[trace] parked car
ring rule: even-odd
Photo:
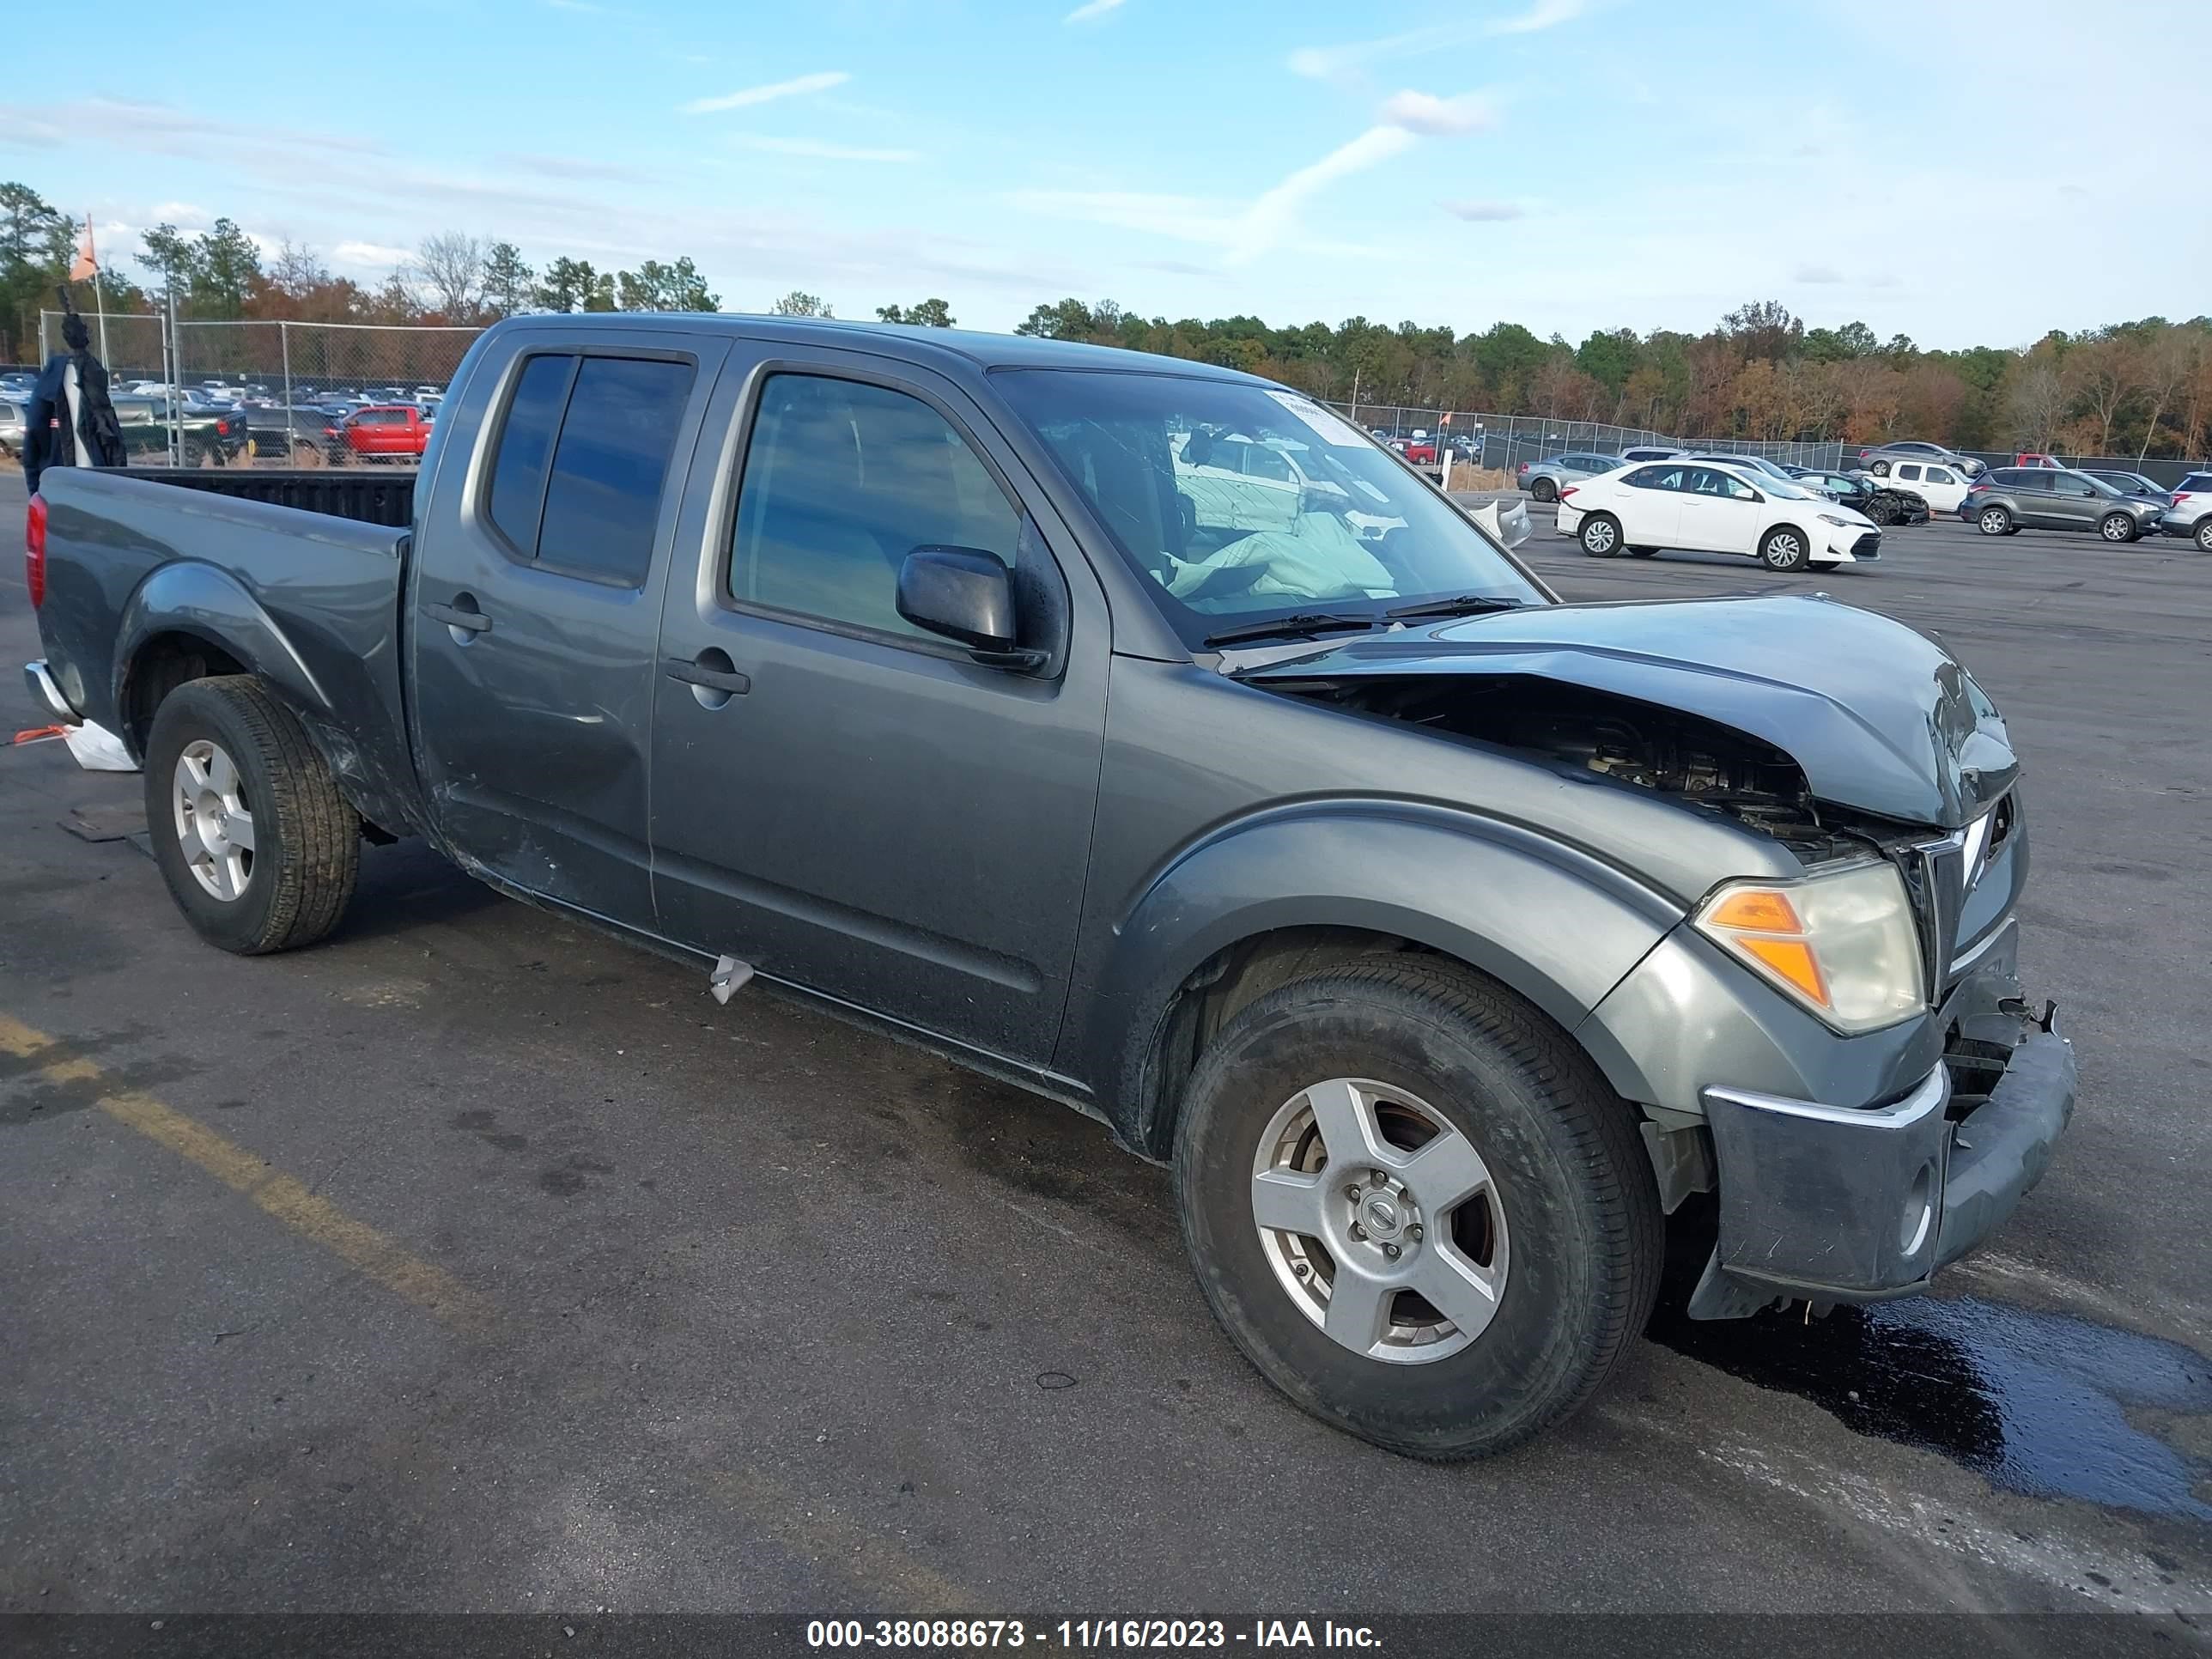
[[[1559,501],[1564,485],[1600,475],[1624,465],[1618,456],[1592,452],[1566,452],[1534,463],[1522,462],[1517,471],[1519,484],[1539,503]]]
[[[248,411],[249,453],[257,459],[280,459],[294,467],[345,464],[353,455],[339,418],[319,410],[274,408],[261,411]]]
[[[370,461],[416,459],[424,453],[432,427],[412,405],[368,405],[346,416],[341,425],[345,444],[355,457]]]
[[[1997,468],[1973,483],[1957,510],[1960,518],[1989,535],[2009,535],[2024,527],[2094,531],[2109,542],[2129,543],[2159,527],[2165,504],[2128,496],[2086,474],[2063,468]]]
[[[1438,459],[1437,441],[1425,429],[1416,428],[1399,448],[1408,462],[1414,465],[1435,465]]]
[[[26,423],[23,404],[11,399],[0,402],[0,454],[20,463],[24,452]]]
[[[1780,464],[1759,455],[1720,452],[1691,452],[1682,458],[1703,464],[1720,466],[1747,473],[1758,473],[1784,484],[1795,484],[1794,474]]]
[[[1622,463],[1650,462],[1679,458],[1687,453],[1686,450],[1677,447],[1644,446],[1631,447],[1621,451],[1620,459]]]
[[[2199,550],[2212,554],[2212,471],[2196,471],[2185,476],[2176,489],[2158,523],[2164,534],[2193,538]]]
[[[1778,481],[1761,473],[1690,461],[1657,462],[1583,481],[1562,489],[1558,520],[1559,532],[1577,538],[1589,557],[1650,556],[1666,547],[1756,556],[1768,568],[1790,573],[1879,558],[1881,532],[1867,517],[1786,479]]]
[[[1866,516],[1878,526],[1927,523],[1931,514],[1926,498],[1913,495],[1863,472],[1835,472],[1810,469],[1790,468],[1791,476],[1802,488],[1816,490]]]
[[[251,954],[313,945],[345,911],[365,830],[420,836],[495,887],[696,966],[701,991],[781,990],[1099,1115],[1121,1144],[1162,1162],[1200,1285],[1226,1332],[1265,1376],[1324,1423],[1430,1460],[1498,1452],[1564,1419],[1637,1346],[1656,1292],[1668,1213],[1704,1243],[1692,1317],[1913,1292],[1992,1233],[2045,1170],[2076,1092],[2073,1050],[2017,981],[2017,907],[2030,862],[2012,740],[1995,704],[1942,645],[1885,617],[1808,594],[1565,605],[1461,513],[1322,405],[1249,374],[1063,342],[756,318],[550,314],[498,322],[469,349],[427,469],[296,491],[347,515],[283,506],[284,478],[57,470],[29,508],[25,576],[45,653],[26,678],[52,718],[106,726],[142,765],[153,857],[184,919],[211,945]],[[1404,523],[1371,550],[1326,505],[1292,528],[1196,527],[1178,507],[1174,436],[1195,424],[1306,451],[1309,471]],[[927,1181],[891,1182],[884,1206],[939,1204]]]
[[[2169,502],[2172,491],[2142,474],[2131,471],[2081,468],[2087,476],[2107,484],[2123,494],[2165,505]]]
[[[2021,467],[2063,468],[2064,463],[2053,455],[2033,452],[2023,452],[2016,454],[2014,465]]]
[[[1218,433],[1200,428],[1171,440],[1176,494],[1190,502],[1191,520],[1200,532],[1293,531],[1302,513],[1329,502],[1361,540],[1376,540],[1406,522],[1401,518],[1364,512],[1342,486],[1314,467],[1310,449],[1278,439],[1262,441],[1241,432]]]
[[[206,410],[184,402],[173,406],[163,397],[122,397],[111,398],[128,457],[168,457],[172,425],[175,428],[181,454],[186,465],[204,467],[222,466],[242,455],[248,440],[247,419],[241,411]]]
[[[1925,501],[1931,511],[1949,514],[1956,512],[1972,481],[1948,464],[1899,458],[1893,460],[1887,476],[1888,482],[1899,490],[1912,494]]]
[[[1939,463],[1965,475],[1970,481],[1987,470],[1984,464],[1942,445],[1926,441],[1908,440],[1891,442],[1858,451],[1859,464],[1876,477],[1886,476],[1892,465],[1899,459]]]

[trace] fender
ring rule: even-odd
[[[1214,953],[1245,939],[1286,927],[1344,927],[1397,936],[1463,961],[1511,988],[1571,1033],[1681,918],[1680,907],[1613,865],[1516,824],[1453,808],[1385,799],[1340,799],[1276,806],[1219,827],[1161,867],[1133,898],[1114,934],[1081,1042],[1079,1074],[1093,1082],[1117,1131],[1139,1150],[1163,1156],[1173,1105],[1146,1075],[1163,1021],[1179,988]]]
[[[281,625],[238,579],[211,563],[180,559],[158,567],[132,592],[118,616],[111,706],[125,728],[131,666],[148,641],[164,634],[183,634],[222,651],[261,678],[273,694],[295,714],[354,805],[373,822],[396,830],[416,826],[411,778],[389,777],[376,732],[361,728],[362,720],[374,720],[374,709],[343,710]],[[137,760],[136,735],[126,731],[122,734]]]

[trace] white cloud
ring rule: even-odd
[[[1286,64],[1291,72],[1309,78],[1338,81],[1355,79],[1369,64],[1394,58],[1460,44],[1474,36],[1474,27],[1464,21],[1426,27],[1382,38],[1325,47],[1301,47],[1291,52]]]
[[[1800,263],[1792,271],[1792,281],[1802,284],[1839,284],[1845,280],[1842,273],[1831,265]]]
[[[1440,203],[1444,211],[1469,222],[1498,222],[1516,220],[1527,216],[1527,209],[1520,204],[1504,201],[1465,199]]]
[[[359,267],[394,268],[409,264],[415,256],[408,250],[356,240],[339,242],[332,251],[332,259],[338,264]]]
[[[855,147],[810,139],[738,134],[731,141],[744,148],[801,157],[835,161],[895,164],[910,163],[921,160],[920,153],[910,149]]]
[[[1574,20],[1583,15],[1587,8],[1587,0],[1536,0],[1528,10],[1512,17],[1499,20],[1489,25],[1485,33],[1495,34],[1516,34],[1539,32]]]
[[[781,99],[827,90],[848,82],[853,76],[847,71],[828,71],[807,74],[782,82],[756,86],[722,95],[696,100],[678,106],[678,113],[700,114],[751,106]]]
[[[1105,15],[1117,9],[1124,3],[1124,0],[1086,0],[1085,3],[1080,5],[1067,14],[1063,20],[1064,23],[1072,24],[1091,21]]]
[[[1469,94],[1447,99],[1413,90],[1402,90],[1385,100],[1376,116],[1381,123],[1430,137],[1464,133],[1495,125],[1495,108],[1480,94]]]
[[[1229,263],[1241,264],[1259,257],[1285,241],[1294,229],[1297,210],[1307,199],[1333,182],[1371,167],[1399,155],[1416,143],[1414,133],[1400,125],[1379,125],[1368,130],[1317,161],[1295,172],[1261,196],[1242,216],[1230,249]]]
[[[183,228],[199,228],[210,224],[214,216],[207,210],[189,203],[172,201],[158,204],[150,210],[155,223],[169,223]]]

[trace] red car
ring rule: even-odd
[[[423,453],[434,425],[424,418],[420,410],[411,405],[367,406],[346,418],[342,426],[345,442],[354,454],[369,459],[418,459]]]

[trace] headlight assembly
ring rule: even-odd
[[[1925,1000],[1921,951],[1911,906],[1899,872],[1887,863],[1868,863],[1787,884],[1729,883],[1714,890],[1693,917],[1698,930],[1829,1024],[1847,1035],[1877,1030],[1922,1012]]]

